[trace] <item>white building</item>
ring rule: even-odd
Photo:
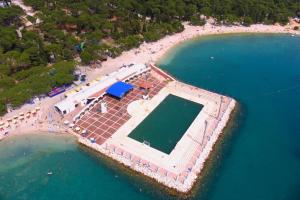
[[[135,64],[135,65],[123,67],[119,69],[119,70],[107,75],[102,79],[95,84],[87,87],[71,95],[69,95],[63,100],[55,105],[55,109],[61,114],[64,115],[69,113],[75,110],[76,107],[80,106],[84,106],[97,97],[93,95],[107,88],[118,81],[123,81],[127,80],[132,77],[139,75],[151,69],[146,66],[147,65],[141,64]]]

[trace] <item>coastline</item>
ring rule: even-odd
[[[29,129],[23,132],[15,132],[6,136],[2,138],[0,136],[0,144],[1,146],[1,141],[4,141],[10,138],[26,136],[43,135],[56,136],[54,137],[65,136],[70,136],[74,137],[74,135],[70,134],[69,133],[64,131],[50,132],[46,130],[38,129]]]
[[[261,33],[280,34],[287,34],[300,35],[300,31],[292,30],[292,26],[268,25],[256,24],[249,27],[237,26],[216,26],[209,24],[202,26],[192,26],[184,23],[185,30],[182,32],[167,36],[155,42],[147,43],[143,43],[138,47],[122,53],[118,58],[110,58],[106,61],[102,63],[101,67],[94,69],[84,67],[80,67],[86,72],[88,80],[92,80],[98,77],[112,72],[116,70],[121,66],[125,64],[136,63],[158,63],[172,52],[170,52],[179,45],[186,42],[199,39],[203,36],[215,35],[234,34],[248,33],[251,34]],[[53,105],[60,101],[63,97],[64,93],[52,98],[46,97],[38,102],[35,106],[41,106],[41,111],[40,124],[36,123],[35,125],[40,126],[42,121],[44,127],[43,130],[47,131],[48,127],[53,125],[47,118],[49,114],[53,115],[53,122],[58,126],[63,127],[62,119],[56,112],[53,107]],[[28,104],[22,105],[22,107],[4,115],[0,121],[5,121],[15,115],[17,115],[21,112],[25,112],[34,107]],[[36,130],[36,128],[32,129],[32,127],[23,126],[14,130],[10,130],[10,134],[14,134],[16,132],[31,132]],[[6,137],[0,134],[0,139]]]
[[[88,72],[88,78],[92,79],[97,76],[113,71],[123,64],[145,62],[156,63],[168,56],[168,53],[177,46],[188,41],[200,39],[203,36],[233,34],[256,34],[260,33],[265,34],[294,34],[300,35],[299,31],[288,30],[284,27],[278,26],[255,25],[250,27],[222,27],[224,26],[217,27],[211,26],[205,30],[205,27],[197,27],[185,25],[187,27],[183,32],[166,37],[154,43],[142,44],[139,48],[124,52],[121,56],[114,59],[110,59],[104,63],[102,67]],[[222,136],[232,117],[230,113],[236,109],[237,103],[233,100],[234,102],[231,109],[228,109],[229,114],[225,114],[225,123],[219,123],[221,124],[211,141],[207,148],[209,148],[204,153],[203,157],[196,166],[195,172],[189,180],[189,187],[184,187],[179,190],[173,187],[177,191],[184,194],[188,194],[193,190],[195,182],[201,178],[202,169],[204,169],[206,165],[206,161],[210,159],[211,155]],[[22,127],[17,128],[9,134],[0,140],[10,137],[34,134],[49,133],[49,127],[53,124],[43,117],[41,128],[37,127],[41,121],[37,122],[36,126],[31,126],[28,124],[26,128]],[[122,164],[130,168],[131,166],[114,156],[107,154],[104,149],[98,150],[103,154],[116,160]],[[57,130],[50,133],[57,135],[65,135],[67,131],[59,126]],[[51,104],[42,106],[41,114],[47,114],[51,108]],[[159,182],[156,177],[152,177],[143,169],[136,169],[135,167],[134,171],[140,173],[145,174],[149,177],[154,179]],[[84,145],[88,146],[86,141],[81,141]],[[56,119],[57,123],[62,121]],[[160,50],[155,50],[159,46]],[[136,51],[141,51],[141,53],[136,53]],[[91,147],[97,149],[99,147]],[[23,112],[19,110],[18,112]]]
[[[196,41],[206,36],[234,35],[247,34],[283,34],[300,35],[300,31],[297,31],[293,30],[288,26],[272,25],[268,25],[256,24],[249,27],[241,26],[218,26],[206,25],[201,27],[197,26],[193,26],[185,24],[185,30],[188,30],[189,33],[183,33],[184,31],[182,33],[182,38],[174,42],[173,46],[168,47],[170,48],[164,49],[164,53],[160,54],[159,57],[156,58],[155,63],[159,63],[162,60],[169,56],[169,52],[170,53],[177,47],[187,42],[191,42]]]
[[[158,183],[155,180],[143,175],[140,172],[136,173],[136,171],[131,169],[125,165],[115,161],[114,159],[109,158],[105,155],[97,153],[97,154],[93,151],[87,153],[90,153],[100,155],[101,159],[108,160],[112,165],[116,164],[118,168],[119,167],[127,168],[130,173],[134,172],[134,176],[138,176],[141,180],[145,178],[145,181],[150,183],[152,188],[158,187],[162,189],[164,193],[166,191],[172,194],[181,195],[184,197],[188,198],[196,193],[202,192],[202,188],[199,188],[199,186],[205,188],[202,184],[206,185],[205,180],[211,178],[212,173],[214,173],[214,167],[217,161],[214,159],[218,159],[218,155],[222,148],[222,142],[223,138],[227,137],[226,134],[230,135],[232,133],[229,133],[232,128],[230,124],[235,120],[234,112],[239,109],[239,104],[237,103],[232,114],[230,117],[229,121],[224,129],[222,134],[220,134],[213,148],[210,153],[200,174],[196,180],[194,185],[188,194],[179,194],[174,190],[168,188]],[[186,42],[182,42],[177,44],[169,49],[167,51],[160,59],[164,59],[165,56],[171,51],[179,45],[180,45]],[[15,135],[8,135],[13,137],[16,136],[18,137],[23,135],[22,132]],[[203,36],[197,36],[188,41],[199,39]],[[226,33],[218,35],[231,34],[242,34],[240,33]],[[34,134],[38,134],[40,133],[37,129]],[[252,32],[245,32],[244,34],[252,34]],[[266,33],[269,34],[282,34],[280,33]],[[30,135],[29,131],[23,133]],[[60,135],[60,133],[53,133],[55,134]],[[259,34],[258,32],[253,34]],[[48,134],[52,136],[52,133]],[[204,179],[203,176],[207,176]],[[265,32],[261,34],[266,34]],[[209,36],[208,34],[204,36]],[[154,182],[154,186],[152,185]],[[208,175],[205,174],[208,173]],[[287,33],[282,33],[285,34]],[[87,148],[90,149],[92,148]]]
[[[198,39],[203,36],[216,35],[232,34],[247,33],[253,34],[257,33],[268,34],[266,33],[275,34],[285,34],[300,35],[300,31],[292,30],[292,26],[268,25],[256,24],[249,27],[239,26],[216,26],[208,24],[204,26],[192,26],[187,24],[189,23],[184,23],[185,31],[171,35],[168,35],[161,39],[155,42],[145,43],[145,42],[138,47],[122,53],[121,55],[116,58],[110,58],[106,61],[101,64],[101,67],[95,69],[91,69],[86,72],[89,79],[95,79],[96,77],[110,73],[116,70],[124,64],[137,63],[157,63],[168,55],[168,52],[173,49],[178,45],[183,43],[194,39]]]
[[[275,36],[280,34],[284,35],[288,35],[293,33],[287,32],[225,32],[223,33],[214,33],[201,35],[197,35],[189,39],[182,41],[179,42],[173,45],[173,46],[166,50],[166,52],[158,58],[157,59],[155,62],[156,66],[158,66],[160,69],[160,64],[164,62],[166,58],[170,58],[169,57],[174,55],[177,51],[176,48],[180,48],[179,49],[185,45],[202,40],[209,37],[223,37],[230,36],[257,35],[273,35]],[[299,33],[295,33],[294,35],[300,36],[300,30]]]
[[[188,194],[183,197],[188,197],[193,196],[200,192],[201,192],[202,187],[202,183],[206,183],[206,179],[210,177],[211,170],[214,170],[214,163],[219,159],[219,155],[223,153],[224,143],[233,136],[233,132],[237,127],[236,123],[238,119],[240,111],[241,111],[241,106],[240,104],[237,100],[234,108],[231,113],[228,121],[226,125],[223,129],[217,140],[214,144],[209,156],[206,160],[201,172],[197,178],[194,185],[193,186]]]

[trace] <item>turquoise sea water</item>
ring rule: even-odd
[[[235,122],[235,129],[228,132],[222,143],[209,163],[209,170],[206,170],[202,183],[198,185],[194,195],[189,199],[218,200],[300,200],[300,103],[300,38],[286,35],[230,35],[207,37],[178,46],[160,63],[161,67],[169,72],[179,79],[191,84],[231,96],[238,100],[240,104],[240,111]],[[139,176],[130,175],[128,171],[113,164],[78,146],[72,138],[55,138],[51,136],[40,137],[34,136],[25,136],[20,138],[12,138],[0,142],[0,200],[9,200],[28,199],[32,200],[69,199],[128,199],[133,200],[156,199],[176,199]],[[50,171],[54,172],[50,177],[46,174]]]
[[[149,114],[144,121],[133,130],[128,136],[138,141],[143,143],[145,141],[149,142],[151,147],[152,147],[168,154],[173,150],[177,143],[189,127],[199,113],[203,107],[203,105],[172,95],[168,95],[154,110],[154,111]]]

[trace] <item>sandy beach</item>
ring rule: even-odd
[[[295,31],[292,26],[267,25],[257,24],[249,27],[239,26],[215,26],[207,23],[205,26],[191,26],[184,22],[185,29],[183,32],[167,36],[155,42],[149,43],[143,43],[139,47],[123,53],[118,58],[110,58],[106,61],[98,68],[80,67],[84,71],[86,72],[88,81],[95,79],[97,77],[113,72],[125,64],[136,63],[156,63],[160,59],[173,47],[181,43],[194,38],[202,36],[221,34],[246,33],[285,33],[293,35],[299,35],[300,31]],[[7,120],[19,115],[21,112],[25,113],[33,109],[38,106],[40,109],[35,117],[33,116],[26,120],[17,120],[17,123],[10,126],[10,128],[6,128],[0,131],[0,140],[9,135],[18,135],[27,133],[42,132],[57,132],[64,131],[63,124],[64,119],[54,110],[53,105],[55,104],[65,97],[63,93],[52,98],[47,97],[39,101],[32,105],[26,104],[20,108],[13,111],[0,118],[0,122],[7,122]],[[4,135],[5,131],[10,133]]]
[[[102,74],[106,74],[114,71],[124,64],[135,63],[155,63],[161,58],[173,47],[179,44],[188,40],[193,39],[197,37],[209,35],[231,34],[238,33],[285,33],[293,35],[299,35],[300,31],[292,30],[292,26],[268,25],[257,24],[249,27],[241,26],[216,26],[209,24],[204,25],[206,26],[192,26],[187,24],[189,23],[184,23],[185,29],[183,32],[167,36],[155,42],[149,43],[145,43],[141,44],[139,48],[135,48],[129,51],[122,53],[119,57],[112,59],[110,57],[107,61],[103,62],[101,67],[97,69],[93,70],[88,73],[90,78],[94,78]]]

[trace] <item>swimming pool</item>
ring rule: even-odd
[[[149,144],[151,147],[168,154],[173,150],[177,143],[189,127],[199,113],[202,109],[203,105],[182,98],[174,95],[168,95],[146,118],[143,122],[136,127],[129,135],[129,137],[136,140],[140,142]]]

